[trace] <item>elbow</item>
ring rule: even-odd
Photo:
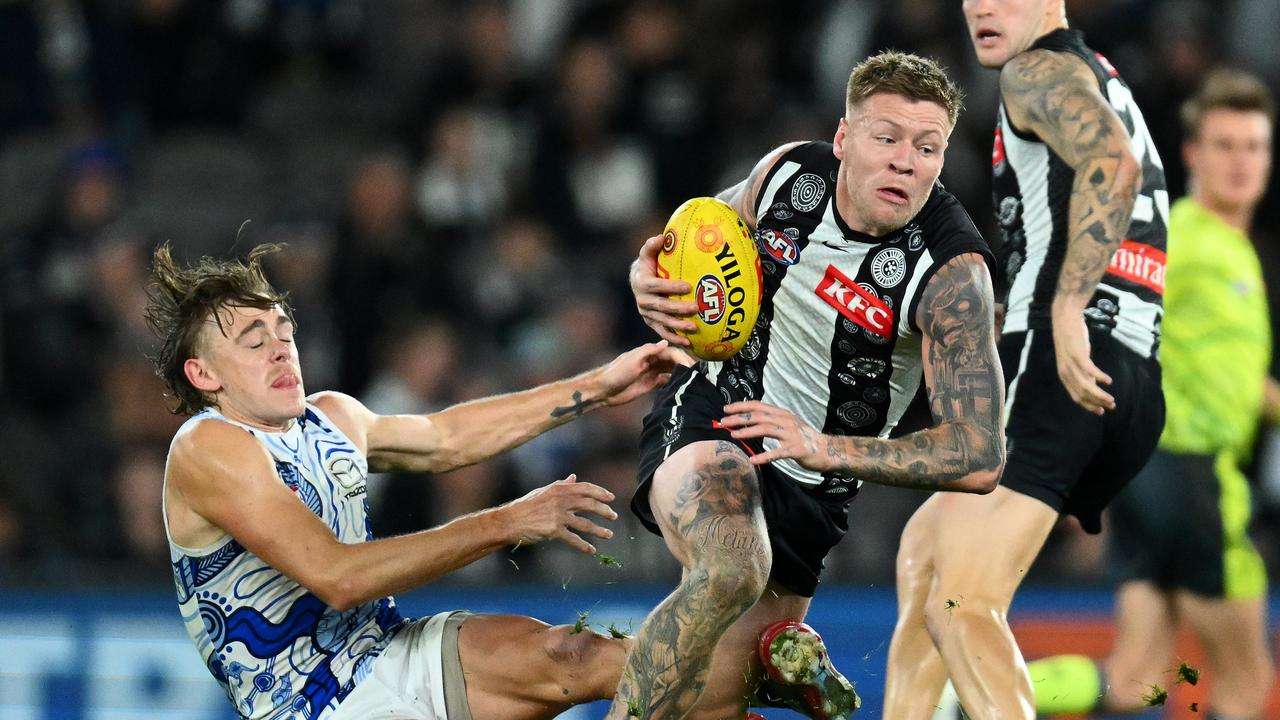
[[[969,493],[983,495],[992,493],[998,485],[1003,468],[1002,464],[997,468],[973,472],[964,478],[962,490]]]
[[[988,494],[994,491],[999,484],[1005,466],[1006,452],[1003,443],[998,443],[978,461],[974,463],[974,467],[962,481],[962,491],[975,494]]]
[[[311,592],[328,606],[339,612],[345,612],[359,605],[366,600],[364,588],[360,587],[354,573],[341,572],[336,566],[330,566],[334,571],[316,579],[306,587]]]
[[[360,599],[357,593],[351,588],[337,587],[332,587],[322,594],[319,592],[315,593],[327,606],[341,613],[352,609],[360,604]]]
[[[1006,447],[1003,430],[994,422],[990,425],[973,423],[965,425],[967,433],[966,442],[962,444],[968,449],[964,454],[963,476],[956,481],[954,489],[961,492],[980,494],[989,494],[997,487],[1006,463]]]
[[[1119,162],[1117,168],[1117,186],[1121,188],[1127,188],[1131,189],[1135,197],[1140,193],[1143,181],[1142,165],[1130,149],[1126,147],[1119,156]]]

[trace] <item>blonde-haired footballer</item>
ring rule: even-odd
[[[938,183],[950,134],[961,108],[961,94],[938,64],[914,55],[885,51],[854,67],[831,142],[792,142],[766,155],[743,182],[722,194],[756,234],[764,276],[764,301],[753,334],[741,351],[726,361],[676,369],[644,423],[638,488],[631,507],[651,531],[660,533],[686,572],[678,588],[654,610],[637,634],[609,718],[738,718],[753,694],[826,720],[846,720],[859,705],[852,687],[831,665],[819,636],[801,622],[818,585],[826,555],[848,530],[848,508],[862,482],[973,493],[991,492],[1003,469],[1002,388],[996,351],[989,249],[958,201]],[[689,291],[688,283],[657,278],[653,265],[663,238],[648,240],[633,268],[631,284],[641,315],[660,336],[682,346],[697,304],[669,298]],[[922,384],[928,387],[935,426],[897,439],[888,437]]]

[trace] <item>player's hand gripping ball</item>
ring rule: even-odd
[[[698,327],[693,333],[681,333],[691,340],[691,353],[704,360],[722,361],[737,353],[747,342],[758,318],[763,292],[761,264],[752,233],[736,212],[727,204],[715,198],[701,197],[686,201],[673,213],[664,230],[662,248],[657,257],[657,273],[660,277],[687,281],[693,290],[689,293],[672,299],[696,301],[698,311],[692,319]]]

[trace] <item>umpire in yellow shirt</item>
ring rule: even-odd
[[[1170,213],[1161,357],[1167,418],[1159,448],[1143,471],[1112,504],[1110,559],[1117,581],[1117,640],[1110,657],[1099,665],[1083,656],[1060,656],[1030,663],[1039,714],[1144,711],[1153,685],[1172,686],[1177,626],[1186,620],[1206,650],[1210,697],[1203,716],[1217,720],[1260,719],[1274,673],[1266,638],[1266,574],[1262,561],[1247,534],[1251,513],[1250,488],[1240,466],[1252,449],[1260,417],[1275,414],[1275,383],[1268,376],[1273,341],[1260,261],[1247,233],[1267,185],[1271,163],[1275,102],[1260,80],[1237,71],[1217,71],[1182,108],[1190,195],[1175,202]]]

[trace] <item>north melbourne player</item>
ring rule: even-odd
[[[613,696],[627,643],[515,616],[445,612],[416,621],[402,617],[390,595],[422,585],[509,544],[557,540],[589,554],[595,549],[579,535],[609,537],[612,533],[584,517],[616,518],[608,490],[567,477],[502,506],[467,515],[440,527],[401,537],[373,540],[366,514],[365,489],[368,472],[442,472],[489,458],[599,406],[626,403],[661,383],[676,353],[662,343],[643,346],[580,376],[523,392],[471,402],[425,416],[377,416],[351,397],[331,391],[305,395],[292,315],[283,296],[267,283],[259,264],[275,248],[263,245],[250,252],[247,264],[209,260],[185,268],[174,262],[166,244],[154,256],[148,318],[163,343],[155,364],[182,412],[191,416],[173,439],[166,471],[163,506],[180,609],[191,640],[242,718],[359,720],[401,718],[440,720],[551,718],[575,703]]]

